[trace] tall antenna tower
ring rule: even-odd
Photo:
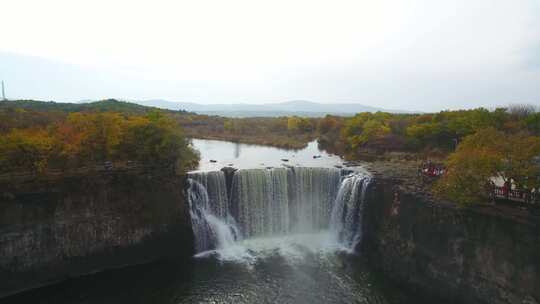
[[[4,81],[1,82],[2,86],[2,100],[5,101],[7,100],[5,96],[5,92]]]

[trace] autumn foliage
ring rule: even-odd
[[[416,114],[396,114],[380,112],[374,113],[361,113],[349,118],[329,116],[319,120],[318,130],[324,146],[344,154],[349,153],[353,154],[367,148],[372,148],[381,150],[418,152],[419,151],[436,149],[441,151],[452,152],[464,137],[474,134],[479,130],[487,128],[493,128],[500,131],[510,133],[527,132],[534,135],[540,135],[540,113],[513,107],[501,108],[492,111],[482,108],[470,110],[448,111],[442,111],[438,113]]]
[[[307,118],[295,116],[287,117],[263,117],[241,118],[229,118],[217,116],[190,114],[185,114],[176,116],[188,136],[196,138],[215,139],[254,144],[268,145],[288,149],[300,149],[305,147],[308,143],[316,138],[317,118]]]
[[[440,156],[448,156],[446,163],[447,173],[436,184],[434,188],[436,195],[464,205],[484,201],[493,191],[492,179],[497,178],[512,185],[516,188],[525,191],[540,189],[540,113],[530,106],[518,105],[491,111],[481,108],[477,109],[421,114],[360,113],[350,118],[327,116],[318,122],[319,142],[322,147],[335,153],[352,158],[361,157],[363,152],[371,149],[377,152],[394,151],[405,151],[420,154],[434,154],[436,150]]]
[[[42,172],[47,169],[67,169],[90,165],[100,164],[106,161],[131,160],[150,166],[174,166],[182,170],[192,166],[197,160],[197,156],[188,144],[175,120],[159,112],[151,112],[145,115],[130,115],[109,112],[97,113],[90,113],[74,112],[51,123],[24,128],[11,128],[0,136],[0,171],[4,172],[23,171]]]
[[[447,173],[435,186],[435,192],[440,196],[464,205],[484,201],[491,194],[493,178],[498,177],[505,182],[513,183],[515,187],[523,190],[540,189],[539,175],[540,169],[537,158],[540,154],[540,137],[530,135],[525,132],[510,134],[491,128],[486,128],[466,137],[454,153],[449,156],[447,162]]]

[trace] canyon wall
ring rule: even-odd
[[[459,208],[450,203],[436,202],[430,197],[419,191],[401,186],[399,181],[381,178],[376,178],[368,192],[368,202],[365,208],[364,227],[364,238],[360,250],[373,266],[391,280],[435,299],[444,299],[449,303],[540,303],[540,218],[525,210],[492,206],[479,206],[472,208]]]
[[[71,177],[30,179],[0,183],[0,282],[0,296],[72,277],[126,265],[142,263],[164,258],[187,259],[193,254],[193,235],[186,203],[184,197],[185,178],[170,172],[119,172],[111,171]]]
[[[0,296],[92,272],[168,258],[187,261],[194,252],[194,242],[187,202],[184,198],[185,178],[170,172],[127,172],[114,171],[67,177],[43,179],[29,179],[0,184],[0,288]],[[540,218],[524,210],[494,206],[479,206],[472,208],[459,208],[450,203],[436,202],[422,191],[405,185],[399,180],[375,176],[366,193],[362,224],[363,238],[359,250],[382,276],[439,302],[442,298],[448,303],[519,303],[540,304]]]

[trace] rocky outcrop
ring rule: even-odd
[[[364,237],[361,249],[372,265],[394,281],[405,285],[430,297],[450,303],[540,303],[540,220],[526,211],[514,210],[514,214],[507,209],[489,206],[471,208],[459,208],[452,204],[434,202],[432,198],[420,192],[413,192],[401,186],[394,180],[377,178],[371,186],[364,215]]]
[[[132,264],[142,263],[164,258],[187,258],[193,254],[193,244],[190,220],[183,193],[185,179],[170,172],[104,172],[85,176],[75,176],[50,179],[29,180],[0,185],[0,282],[0,296],[79,275]]]

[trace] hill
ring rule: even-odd
[[[301,100],[297,100],[278,103],[252,104],[244,104],[240,103],[230,104],[201,104],[185,102],[175,102],[159,99],[151,99],[153,100],[131,101],[142,105],[174,110],[182,110],[194,112],[199,114],[216,115],[230,117],[269,117],[290,116],[295,115],[309,117],[322,117],[326,115],[352,116],[357,113],[362,112],[373,112],[407,113],[407,111],[397,110],[392,110],[352,103],[327,104]]]
[[[0,102],[0,109],[19,108],[41,112],[57,111],[70,113],[73,112],[118,112],[132,114],[143,114],[148,112],[159,108],[155,107],[150,107],[130,102],[120,101],[113,99],[104,100],[85,103],[61,103],[50,101],[48,102],[32,100],[11,100]]]

